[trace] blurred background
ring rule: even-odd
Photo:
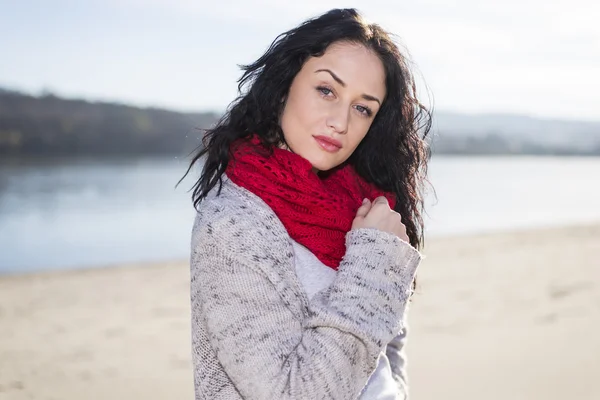
[[[600,340],[595,332],[600,326],[600,39],[600,3],[584,0],[482,2],[478,1],[354,2],[320,0],[288,3],[265,0],[210,3],[185,0],[0,1],[0,395],[0,399],[193,398],[189,329],[189,296],[187,262],[194,211],[188,191],[199,172],[195,170],[177,187],[203,131],[214,123],[237,94],[238,65],[252,63],[280,33],[333,7],[353,7],[398,36],[397,42],[413,59],[421,100],[434,110],[430,180],[434,189],[427,196],[426,243],[421,285],[410,311],[409,372],[414,399],[505,399],[600,398],[594,379],[599,374]]]

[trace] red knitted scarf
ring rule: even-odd
[[[238,141],[230,150],[233,157],[226,170],[227,176],[236,184],[247,189],[259,197],[271,208],[281,221],[291,238],[306,247],[324,264],[336,270],[345,252],[345,234],[350,230],[357,211],[365,197],[371,200],[382,195],[386,196],[393,209],[396,200],[392,194],[383,192],[362,179],[348,163],[325,174],[321,177],[312,171],[312,166],[309,161],[290,151],[274,147],[271,156],[257,136],[253,136],[249,142]]]

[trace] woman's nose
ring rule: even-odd
[[[329,114],[327,118],[327,123],[328,127],[332,128],[337,132],[342,134],[347,132],[349,121],[349,112],[348,107],[342,106],[338,104],[332,107]]]

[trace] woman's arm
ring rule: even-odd
[[[302,320],[294,314],[266,272],[265,268],[294,268],[280,259],[254,256],[248,246],[242,246],[243,251],[234,245],[236,238],[210,228],[197,237],[192,257],[192,307],[201,314],[211,346],[224,370],[244,399],[356,399],[374,369],[378,355],[400,330],[411,284],[421,257],[416,250],[393,235],[373,229],[351,230],[346,237],[347,252],[341,263],[336,277],[329,290],[317,294],[309,303],[309,316]],[[195,363],[196,374],[199,365]],[[200,325],[191,329],[201,329]]]

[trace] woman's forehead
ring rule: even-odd
[[[306,63],[303,68],[306,74],[317,74],[332,75],[338,78],[347,86],[358,86],[364,90],[368,90],[376,95],[383,97],[385,94],[385,71],[382,63],[380,59],[374,52],[359,44],[349,43],[344,42],[334,44],[328,47],[322,56],[318,57],[311,57]]]

